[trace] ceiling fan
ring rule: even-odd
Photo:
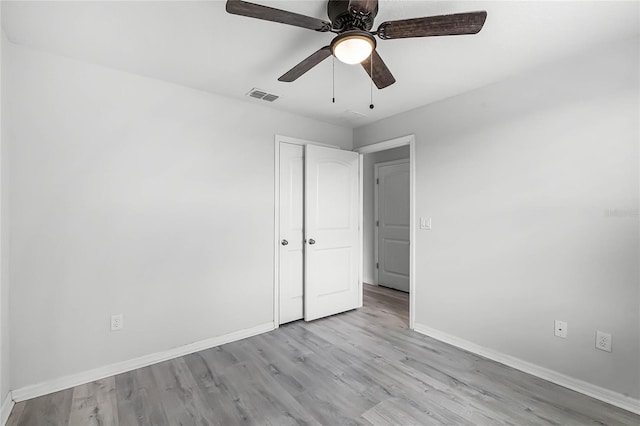
[[[395,79],[379,55],[376,51],[376,36],[382,40],[406,38],[452,35],[475,34],[482,29],[487,15],[486,11],[462,13],[382,22],[375,31],[370,31],[378,11],[378,0],[328,0],[327,11],[330,22],[300,14],[239,0],[227,0],[226,9],[228,13],[296,26],[322,32],[331,32],[337,34],[330,44],[319,49],[280,77],[279,81],[292,82],[331,55],[348,64],[361,64],[375,84],[380,89],[395,83]]]

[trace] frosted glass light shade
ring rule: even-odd
[[[337,41],[333,47],[333,54],[341,61],[347,64],[356,64],[360,63],[370,56],[374,48],[374,44],[371,39],[360,35],[354,35],[345,37]]]

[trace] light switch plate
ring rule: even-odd
[[[430,217],[421,217],[420,220],[420,229],[431,230],[432,228],[432,222]]]

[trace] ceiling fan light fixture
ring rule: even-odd
[[[331,48],[333,55],[341,61],[347,64],[359,64],[369,57],[376,46],[375,38],[369,33],[362,31],[348,31],[338,36],[332,41]]]

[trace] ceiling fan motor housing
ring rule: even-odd
[[[365,31],[369,31],[373,27],[373,23],[378,11],[378,7],[377,2],[374,10],[366,13],[360,13],[355,10],[352,14],[349,9],[349,0],[328,0],[327,13],[332,25],[333,29],[340,32],[346,30],[357,29]]]

